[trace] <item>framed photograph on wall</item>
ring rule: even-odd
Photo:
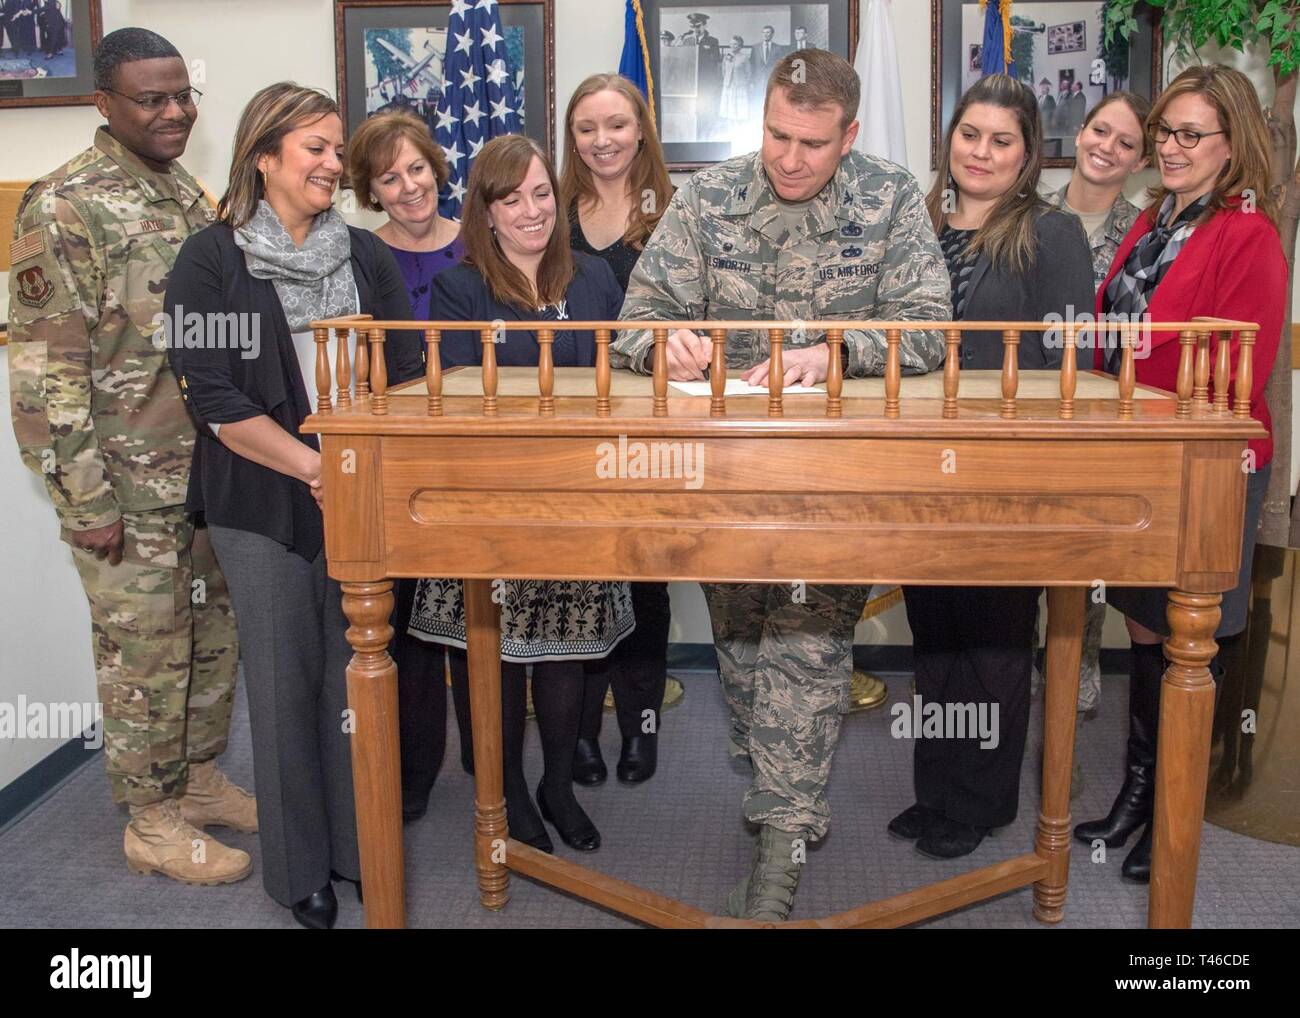
[[[1139,6],[1137,14],[1139,29],[1127,43],[1118,37],[1110,48],[1105,47],[1102,0],[1019,0],[1011,9],[1012,51],[1015,75],[1037,94],[1044,123],[1045,167],[1073,168],[1076,137],[1087,111],[1111,91],[1128,90],[1152,99],[1163,88],[1161,31],[1150,6]],[[980,77],[980,68],[970,61],[971,48],[982,43],[985,18],[977,0],[932,0],[931,169],[936,169],[943,134],[961,95]]]
[[[796,3],[767,3],[750,0],[644,0],[645,28],[649,47],[657,125],[670,171],[691,171],[761,147],[764,93],[771,70],[788,52],[807,47],[825,48],[852,62],[855,51],[858,27],[858,0],[812,0]]]
[[[337,93],[346,131],[350,134],[365,118],[384,109],[402,105],[426,120],[432,136],[443,85],[442,64],[446,49],[448,23],[453,0],[417,0],[408,3],[391,0],[335,0],[335,33]],[[497,0],[510,70],[514,77],[524,132],[554,155],[554,31],[553,0]]]
[[[93,104],[94,87],[92,55],[102,36],[102,14],[100,0],[0,0],[0,108]]]

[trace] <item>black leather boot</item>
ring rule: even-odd
[[[601,785],[607,778],[607,767],[603,759],[598,740],[579,737],[575,749],[573,765],[573,778],[576,783],[586,786]]]
[[[1106,818],[1080,823],[1074,829],[1074,837],[1085,845],[1101,839],[1108,848],[1121,847],[1136,830],[1151,821],[1155,791],[1155,767],[1161,682],[1165,665],[1161,644],[1134,644],[1131,650],[1132,660],[1129,696],[1129,725],[1125,781]]]
[[[1123,877],[1140,883],[1149,883],[1150,879],[1152,851],[1153,827],[1153,821],[1146,825],[1141,836],[1123,862],[1121,871]]]

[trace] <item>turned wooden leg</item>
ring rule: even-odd
[[[465,580],[464,595],[476,789],[475,810],[475,855],[481,904],[488,909],[500,909],[507,903],[509,874],[505,864],[506,842],[508,836],[503,788],[503,769],[499,607],[492,599],[491,581],[486,580]]]
[[[1149,928],[1189,928],[1191,924],[1210,756],[1215,693],[1208,665],[1218,649],[1213,637],[1220,620],[1221,594],[1170,591],[1167,615],[1171,635],[1164,643],[1164,653],[1170,664],[1162,680],[1157,756],[1153,846],[1148,923]]]
[[[348,700],[355,726],[350,743],[366,925],[371,928],[402,928],[405,924],[397,679],[397,669],[387,650],[392,633],[389,618],[393,607],[392,580],[341,584],[343,610],[350,623],[346,636],[354,652],[347,669]]]
[[[1087,590],[1083,588],[1051,587],[1048,591],[1048,608],[1042,797],[1035,841],[1035,852],[1051,863],[1048,876],[1034,884],[1034,917],[1044,923],[1061,922],[1067,892],[1070,852],[1070,792],[1081,657]]]

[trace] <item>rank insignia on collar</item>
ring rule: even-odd
[[[842,236],[853,238],[861,237],[864,232],[862,227],[853,223],[847,223],[842,226],[841,231]]]
[[[844,191],[843,204],[851,204],[854,199],[853,193],[850,191]]]
[[[854,245],[844,248],[841,252],[841,256],[845,258],[851,258],[860,256],[863,252],[863,249]]]
[[[743,201],[747,200],[748,185],[741,187],[736,192],[738,200]]]
[[[28,307],[36,309],[43,307],[53,295],[55,286],[45,277],[43,267],[38,264],[19,271],[16,277],[17,290],[16,295],[19,302]]]

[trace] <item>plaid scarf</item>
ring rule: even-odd
[[[1128,321],[1134,321],[1145,314],[1153,293],[1194,231],[1195,223],[1207,206],[1212,195],[1208,194],[1193,202],[1175,218],[1172,214],[1174,194],[1166,197],[1157,215],[1154,227],[1137,241],[1120,271],[1113,277],[1103,296],[1102,313],[1124,315]],[[1104,363],[1107,371],[1114,373],[1118,371],[1121,361],[1121,349],[1118,345],[1107,350]]]

